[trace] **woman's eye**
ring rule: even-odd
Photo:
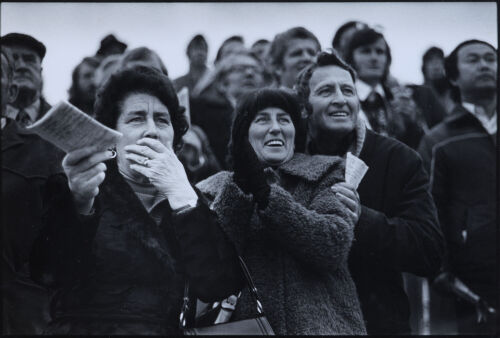
[[[281,118],[278,120],[282,123],[289,123],[291,122],[289,118]]]
[[[170,124],[170,121],[168,119],[164,118],[161,118],[157,119],[158,122],[164,124]]]
[[[321,90],[317,93],[321,96],[328,96],[330,94],[330,90],[328,89],[323,89]]]
[[[136,117],[129,119],[129,122],[140,122],[142,121],[142,117]]]
[[[351,95],[354,94],[354,90],[351,88],[343,88],[344,95],[345,94]]]

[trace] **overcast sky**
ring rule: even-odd
[[[278,33],[294,26],[303,26],[316,34],[324,49],[330,47],[333,34],[339,26],[349,20],[357,19],[372,25],[379,24],[384,27],[384,34],[391,48],[393,57],[391,73],[402,82],[420,83],[422,79],[420,68],[422,55],[429,46],[437,45],[448,53],[461,41],[472,38],[479,38],[497,46],[497,2],[471,2],[359,3],[344,3],[118,3],[1,3],[1,34],[20,32],[33,35],[47,46],[47,54],[43,62],[44,72],[44,94],[52,105],[61,99],[67,99],[67,91],[71,83],[71,72],[84,56],[95,54],[103,37],[109,33],[113,33],[131,48],[146,46],[158,52],[173,78],[183,75],[189,69],[184,50],[191,37],[202,32],[209,44],[209,62],[213,61],[217,50],[223,40],[231,35],[238,34],[244,37],[248,47],[259,38],[271,39]]]

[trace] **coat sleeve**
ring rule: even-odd
[[[274,241],[285,248],[298,260],[319,271],[334,271],[347,259],[354,235],[353,231],[354,225],[345,212],[345,208],[335,196],[334,192],[330,189],[324,189],[316,195],[308,209],[295,200],[292,195],[280,186],[273,184],[271,188],[268,207],[259,213],[261,222]]]
[[[308,266],[321,271],[336,269],[341,261],[346,261],[353,236],[353,225],[345,213],[343,207],[334,195],[333,191],[327,189],[315,197],[309,209],[297,202],[286,190],[275,184],[271,184],[271,188],[268,207],[257,214],[251,195],[245,195],[232,180],[229,174],[224,182],[214,180],[212,186],[217,185],[221,187],[214,196],[211,206],[217,213],[219,223],[240,254],[244,252],[247,241],[260,231],[266,231],[273,241],[282,246],[299,260],[303,262]]]
[[[387,175],[392,179],[391,183],[399,187],[391,198],[394,205],[388,213],[379,211],[363,206],[360,218],[355,229],[355,238],[351,251],[351,259],[362,261],[372,260],[401,272],[408,272],[421,276],[431,276],[438,272],[444,255],[444,241],[437,218],[436,208],[429,190],[428,177],[423,168],[422,161],[412,150],[409,156],[397,156],[397,166],[394,162],[388,166],[390,171]]]
[[[199,197],[197,206],[193,208],[174,214],[172,218],[174,225],[174,229],[181,253],[185,273],[190,283],[190,287],[203,302],[210,302],[219,301],[233,294],[237,294],[243,286],[243,276],[241,272],[238,257],[233,245],[225,235],[217,222],[217,217],[213,211],[209,209],[209,203],[199,191],[197,191]]]
[[[48,178],[42,217],[42,229],[34,244],[30,257],[30,266],[32,278],[50,287],[58,287],[63,284],[71,284],[83,274],[87,273],[92,259],[91,251],[92,243],[96,233],[100,216],[99,204],[96,197],[95,212],[89,216],[79,215],[74,205],[72,196],[65,176],[61,174]]]
[[[430,177],[430,170],[432,158],[432,149],[434,145],[435,141],[433,139],[430,134],[428,134],[423,136],[421,140],[417,150],[421,157],[423,161],[423,165],[425,170],[429,175]]]

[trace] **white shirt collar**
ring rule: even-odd
[[[468,111],[475,117],[476,117],[485,129],[486,130],[488,134],[493,135],[497,132],[497,110],[490,119],[486,115],[479,113],[474,104],[467,102],[462,102],[462,106]]]
[[[383,97],[385,97],[385,93],[381,84],[380,83],[373,87],[369,85],[365,82],[357,78],[356,83],[356,90],[360,101],[365,101],[372,91],[374,91],[381,95]]]
[[[29,115],[31,122],[32,123],[36,121],[38,117],[40,109],[41,104],[41,100],[39,99],[27,107],[23,110]],[[20,110],[20,109],[11,105],[7,105],[6,110],[6,116],[14,120],[15,120]]]

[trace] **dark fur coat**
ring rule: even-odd
[[[353,236],[354,226],[348,218],[341,203],[330,188],[335,183],[344,180],[344,163],[339,157],[296,155],[277,170],[278,176],[271,170],[267,171],[270,180],[281,184],[272,184],[267,209],[257,212],[251,196],[244,194],[232,180],[232,173],[222,172],[198,184],[199,189],[212,201],[211,207],[217,214],[220,225],[245,261],[259,293],[265,313],[276,334],[362,334],[366,333],[355,287],[347,267],[347,259]],[[233,316],[234,320],[256,316],[256,305],[245,288]]]

